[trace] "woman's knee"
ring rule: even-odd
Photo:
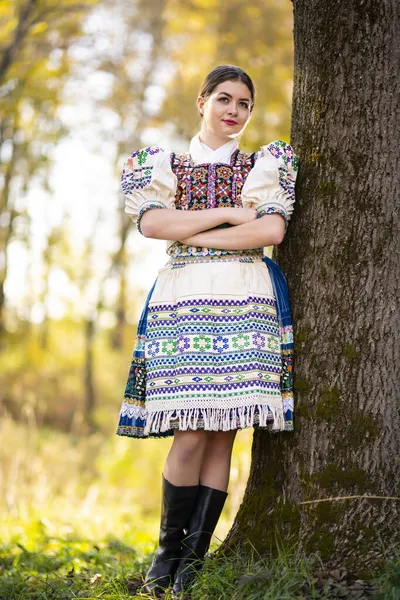
[[[210,454],[223,456],[230,455],[234,442],[236,434],[236,431],[229,431],[227,432],[212,432],[207,441],[206,452],[207,456]]]
[[[208,436],[206,431],[176,431],[174,437],[174,450],[178,455],[180,461],[189,462],[196,457],[201,458],[207,444]]]

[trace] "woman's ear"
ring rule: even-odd
[[[199,112],[202,117],[204,113],[204,98],[201,96],[200,95],[197,99],[197,103]]]

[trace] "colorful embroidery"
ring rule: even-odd
[[[267,214],[281,214],[285,221],[285,233],[289,223],[289,218],[287,213],[281,205],[275,206],[269,202],[264,205],[260,205],[257,209],[257,218],[261,218],[263,216]]]
[[[134,437],[161,437],[172,435],[174,429],[189,429],[226,430],[260,425],[272,431],[291,431],[293,427],[293,399],[292,380],[293,358],[293,330],[288,320],[282,322],[280,315],[286,312],[286,308],[277,316],[277,303],[274,297],[249,296],[241,300],[222,297],[185,297],[179,301],[150,303],[146,315],[146,325],[139,328],[147,334],[138,336],[136,355],[145,355],[145,362],[132,361],[117,433]],[[205,208],[241,206],[242,187],[255,162],[256,154],[248,155],[238,151],[232,155],[231,163],[193,165],[190,155],[171,155],[171,166],[178,180],[176,208],[182,210],[200,210]],[[233,261],[254,262],[263,260],[263,249],[243,251],[228,251],[187,246],[177,242],[168,249],[171,272],[193,262]],[[297,158],[288,144],[278,140],[269,144],[268,149],[278,162],[280,189],[294,199],[294,183],[298,166]],[[123,174],[123,183],[127,191],[141,188],[147,178],[152,176],[151,165],[146,166],[149,155],[163,150],[147,148],[133,154]],[[258,207],[258,217],[275,212],[283,215],[287,227],[288,216],[276,197],[276,207],[272,201]],[[138,222],[146,210],[165,207],[162,202],[151,200],[143,204],[139,213]]]
[[[206,257],[219,257],[222,259],[231,257],[236,260],[238,257],[243,260],[248,256],[249,258],[256,257],[263,257],[263,248],[258,249],[242,250],[238,251],[196,247],[194,246],[188,246],[179,242],[174,242],[167,250],[168,255],[174,258],[188,258],[193,257],[197,258]]]
[[[137,163],[141,166],[146,162],[148,155],[152,156],[160,152],[164,152],[162,148],[156,147],[147,147],[147,148],[135,151],[131,156],[131,158],[133,158],[137,157]]]
[[[172,429],[172,413],[179,413],[201,417],[209,429],[220,418],[221,430],[225,419],[238,423],[248,422],[252,410],[252,424],[260,423],[273,429],[284,428],[282,402],[280,392],[280,377],[282,370],[279,336],[275,300],[270,298],[249,297],[245,300],[195,299],[170,304],[149,304],[147,323],[146,350],[147,383],[146,404],[148,412],[147,431],[155,435]],[[251,402],[258,406],[258,421],[254,421],[255,409],[250,407]]]
[[[121,180],[121,186],[124,194],[128,194],[137,189],[143,189],[150,184],[151,180],[152,171],[153,167],[149,166],[145,168],[135,169],[131,166],[130,159],[128,159],[127,163],[122,175]]]
[[[256,153],[248,155],[238,150],[232,154],[231,164],[217,163],[207,163],[194,165],[191,156],[187,154],[177,155],[171,153],[171,167],[178,180],[178,184],[176,196],[176,208],[184,210],[200,210],[204,208],[229,207],[241,206],[241,191],[247,177],[255,162]]]
[[[137,189],[143,189],[149,185],[151,181],[153,166],[149,164],[147,167],[143,167],[147,159],[148,155],[153,155],[164,151],[160,148],[156,147],[149,147],[145,149],[133,152],[126,162],[121,177],[121,186],[124,194],[128,194]]]
[[[281,140],[275,140],[266,146],[269,152],[277,159],[278,163],[283,162],[283,165],[278,166],[279,176],[279,183],[283,190],[289,195],[293,202],[295,201],[295,184],[298,168],[298,159],[293,150],[292,146]]]

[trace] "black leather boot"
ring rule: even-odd
[[[210,546],[211,538],[218,521],[228,494],[223,491],[200,485],[196,503],[188,527],[188,532],[182,543],[183,547],[179,564],[176,572],[173,592],[175,596],[183,592],[187,591],[191,584],[197,571],[201,569],[203,563],[203,559]]]
[[[167,587],[173,584],[175,573],[179,563],[184,532],[188,525],[193,508],[198,494],[199,486],[175,486],[162,476],[162,496],[161,519],[159,539],[159,545],[154,556],[151,566],[146,576],[144,585],[140,591],[156,595],[163,593]]]

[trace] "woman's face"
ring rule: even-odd
[[[208,132],[221,138],[231,138],[236,136],[242,132],[250,119],[251,95],[249,88],[242,81],[225,81],[217,86],[209,97],[205,100],[201,97],[198,98],[199,111],[203,114],[202,121],[202,129],[206,128]]]

